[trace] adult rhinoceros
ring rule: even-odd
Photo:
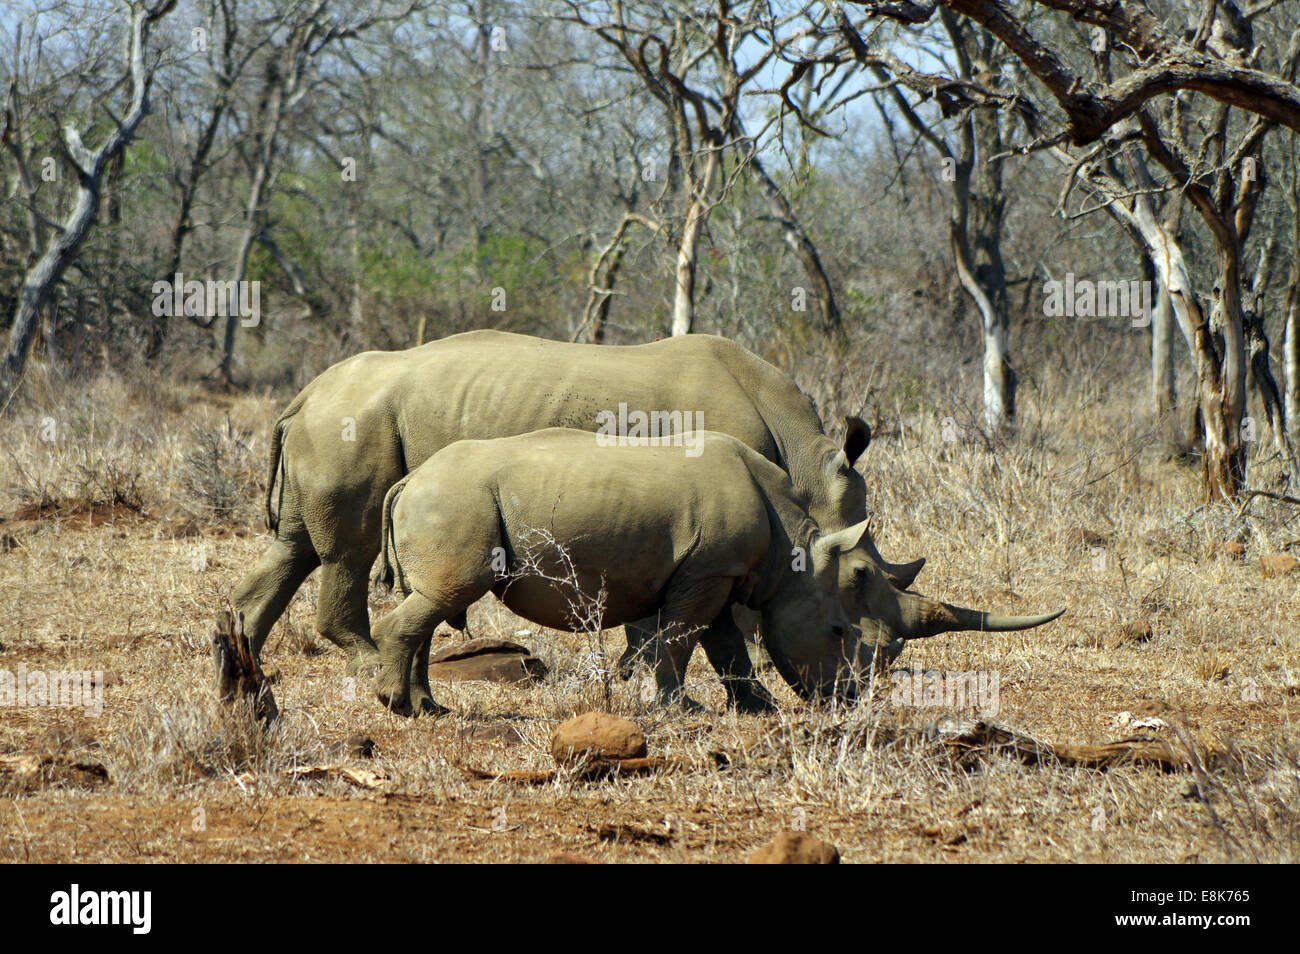
[[[606,446],[589,432],[555,428],[509,438],[459,442],[442,449],[389,491],[384,505],[383,554],[378,573],[407,597],[374,627],[381,663],[374,683],[378,696],[390,708],[406,714],[445,711],[430,698],[411,699],[412,673],[426,670],[430,639],[438,623],[460,614],[490,590],[514,613],[550,628],[610,627],[656,615],[662,627],[655,672],[662,702],[680,698],[687,663],[696,642],[730,624],[730,606],[737,601],[760,611],[762,639],[780,675],[806,697],[850,694],[872,663],[876,646],[957,629],[1008,630],[1038,626],[1059,616],[1000,617],[950,606],[893,588],[870,555],[866,522],[831,534],[820,530],[786,472],[727,434],[697,433],[701,452],[693,458],[672,447]]]
[[[680,412],[687,421],[733,436],[785,470],[818,524],[836,530],[860,522],[866,515],[866,484],[852,466],[870,439],[865,424],[850,418],[842,446],[827,437],[811,400],[783,373],[734,342],[715,336],[689,335],[636,346],[601,346],[565,343],[497,331],[474,331],[404,351],[363,353],[333,365],[306,386],[277,420],[272,433],[266,516],[276,538],[253,570],[240,582],[233,597],[257,652],[301,583],[319,565],[322,571],[316,623],[319,632],[346,652],[351,673],[377,663],[367,612],[368,574],[380,547],[381,506],[387,489],[440,449],[458,440],[506,437],[557,425],[595,432],[624,406],[635,412]],[[712,663],[725,676],[753,676],[740,631],[733,629],[704,644]],[[868,536],[863,547],[905,588],[925,561],[895,567],[883,562]],[[742,701],[762,707],[766,701],[747,694]],[[278,485],[278,515],[271,505]]]

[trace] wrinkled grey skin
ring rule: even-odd
[[[704,427],[734,436],[785,470],[819,524],[835,530],[865,518],[865,481],[851,466],[869,440],[865,425],[852,419],[843,447],[826,436],[812,403],[785,375],[735,343],[715,336],[693,335],[628,347],[571,344],[494,331],[475,331],[400,352],[365,352],[330,367],[301,391],[278,420],[273,431],[267,511],[276,540],[235,590],[234,601],[257,652],[307,574],[322,567],[316,629],[347,653],[349,673],[367,670],[377,663],[367,609],[368,574],[380,547],[381,506],[387,490],[438,450],[458,440],[505,437],[553,425],[596,431],[598,411],[616,411],[620,402],[635,410],[704,411]],[[754,676],[740,633],[734,626],[705,645],[712,663],[727,680]],[[864,545],[895,580],[906,586],[924,561],[893,568],[882,561],[868,536]],[[417,694],[427,693],[427,675],[416,673]],[[448,621],[463,629],[463,616]]]
[[[853,623],[838,599],[839,551],[822,544],[820,532],[784,471],[732,437],[704,431],[703,453],[692,459],[673,447],[602,447],[591,432],[552,428],[513,438],[460,442],[445,448],[390,490],[385,507],[384,551],[378,574],[407,596],[400,606],[377,622],[374,631],[382,663],[374,681],[381,702],[402,714],[445,712],[430,699],[410,697],[412,672],[421,669],[435,627],[491,591],[513,612],[547,628],[580,630],[588,614],[574,610],[604,593],[601,629],[653,617],[661,630],[654,666],[661,702],[681,701],[686,666],[696,642],[707,643],[732,626],[729,606],[738,601],[759,609],[769,651],[780,652],[782,674],[816,670],[823,682],[822,665],[855,655],[859,643]],[[770,699],[751,700],[752,680],[725,680],[736,705],[766,707]]]
[[[682,690],[686,666],[696,641],[706,644],[734,626],[729,609],[736,602],[760,611],[763,642],[781,676],[805,698],[850,697],[875,664],[877,648],[954,629],[1024,629],[1056,617],[1002,618],[933,601],[895,588],[871,556],[866,522],[827,535],[816,524],[785,472],[731,436],[704,431],[701,456],[689,459],[673,448],[603,446],[587,431],[549,429],[511,438],[460,442],[441,451],[389,491],[384,507],[383,552],[377,575],[407,597],[374,627],[382,665],[374,683],[381,702],[398,712],[418,715],[445,711],[428,697],[412,697],[412,673],[425,669],[435,627],[491,591],[513,612],[544,626],[564,630],[600,629],[653,616],[661,631],[654,663],[660,701],[689,703]],[[771,703],[751,679],[724,679],[732,705],[761,709]]]

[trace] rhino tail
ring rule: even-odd
[[[392,521],[392,509],[409,478],[409,474],[394,484],[387,492],[382,506],[381,549],[372,583],[392,590],[396,584],[405,593],[406,587],[396,552]]]
[[[282,507],[285,475],[284,471],[283,448],[284,437],[292,419],[302,408],[311,386],[307,386],[295,398],[275,422],[270,438],[270,453],[265,498],[266,526],[273,532],[278,530],[280,514]],[[279,498],[276,497],[277,484],[279,488]]]

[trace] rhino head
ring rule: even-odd
[[[783,679],[804,698],[852,698],[874,668],[883,667],[900,653],[906,641],[956,631],[1002,632],[1034,628],[1058,618],[1066,609],[1036,616],[1007,616],[955,606],[898,588],[873,556],[875,550],[865,521],[841,531],[821,536],[812,546],[810,573],[796,574],[795,597],[775,600],[763,612],[763,638],[769,654]],[[852,623],[846,630],[826,603],[828,596]]]

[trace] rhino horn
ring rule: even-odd
[[[1024,630],[1042,625],[1058,618],[1065,612],[1065,608],[1046,614],[1030,616],[1008,616],[955,606],[911,593],[903,593],[900,599],[900,612],[904,639],[919,639],[954,631],[972,631],[995,632]]]
[[[926,558],[920,558],[912,562],[900,564],[892,564],[881,561],[881,569],[894,587],[900,590],[908,589],[926,563]]]

